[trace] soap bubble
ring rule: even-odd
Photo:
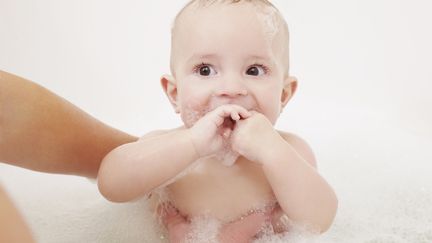
[[[228,166],[232,166],[240,155],[236,152],[231,149],[231,141],[230,143],[229,139],[225,138],[223,141],[223,148],[218,152],[215,155],[218,160],[221,161],[223,165]]]

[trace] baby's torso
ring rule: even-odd
[[[229,167],[225,166],[219,161],[213,158],[205,159],[200,161],[185,175],[168,186],[166,190],[168,198],[181,213],[191,217],[206,215],[216,218],[224,222],[231,221],[251,212],[251,210],[263,208],[265,206],[269,206],[275,203],[274,195],[260,165],[249,161],[241,156],[234,165]]]

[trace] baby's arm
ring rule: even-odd
[[[156,188],[170,180],[183,171],[195,161],[202,157],[209,156],[220,150],[223,144],[220,132],[220,128],[225,118],[230,117],[235,120],[241,117],[247,117],[248,113],[244,108],[233,105],[224,105],[210,112],[200,119],[190,128],[180,128],[169,131],[149,134],[141,138],[139,141],[123,145],[115,149],[111,152],[103,159],[98,176],[98,184],[100,192],[109,200],[118,202],[129,201],[149,193]]]
[[[233,148],[248,159],[261,164],[264,172],[282,209],[289,218],[295,222],[307,224],[320,232],[326,231],[330,226],[336,213],[337,205],[337,199],[333,190],[323,177],[320,176],[315,167],[316,163],[312,152],[307,144],[299,138],[285,134],[280,135],[272,126],[265,116],[256,112],[252,117],[238,122],[238,127],[233,136]]]
[[[148,193],[170,179],[174,177],[190,165],[191,163],[199,158],[191,141],[189,131],[183,127],[166,132],[152,133],[142,137],[139,141],[123,145],[110,152],[103,160],[98,175],[98,184],[100,192],[109,200],[117,202],[122,202],[132,200]]]
[[[289,135],[282,133],[282,136],[285,142],[276,143],[279,148],[273,155],[269,155],[269,163],[263,166],[264,171],[269,181],[282,209],[291,220],[307,224],[320,232],[325,232],[331,226],[337,210],[337,198],[332,188],[321,175],[317,172],[315,159],[309,146],[301,139],[293,135]]]

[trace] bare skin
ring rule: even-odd
[[[110,127],[92,117],[69,102],[37,84],[17,76],[0,70],[0,161],[13,165],[44,172],[69,174],[95,178],[102,160],[106,154],[114,148],[123,144],[136,141],[137,137],[125,133]],[[0,185],[0,242],[20,242],[27,243],[34,242],[31,232],[25,221],[12,202]],[[255,233],[250,230],[260,227],[260,216],[250,218],[246,221],[249,228],[236,224],[228,225],[226,231],[221,237],[250,239]],[[180,235],[187,228],[190,223],[186,221],[179,215],[165,214],[162,220],[171,226],[167,229],[171,235]]]
[[[220,243],[245,243],[250,242],[253,238],[261,229],[262,223],[269,220],[272,212],[265,212],[263,213],[255,213],[247,216],[240,220],[236,220],[228,224],[222,226],[218,235],[218,239]],[[185,216],[181,215],[179,211],[172,206],[164,207],[165,210],[160,207],[158,209],[158,213],[162,216],[162,220],[170,235],[168,235],[170,242],[183,242],[187,235],[191,230],[191,224]]]
[[[332,188],[316,170],[316,162],[312,151],[306,142],[291,133],[278,131],[273,127],[280,114],[296,90],[298,80],[288,75],[287,60],[287,33],[280,30],[269,36],[269,21],[274,17],[265,5],[260,12],[255,4],[247,0],[232,4],[224,1],[217,2],[203,6],[190,4],[178,18],[173,33],[171,60],[172,75],[164,75],[161,80],[162,86],[175,111],[180,114],[185,127],[144,135],[139,141],[120,146],[105,157],[99,173],[99,189],[106,198],[113,201],[128,201],[151,193],[156,189],[167,188],[168,199],[187,219],[207,215],[225,223],[234,221],[251,210],[266,206],[279,206],[283,213],[279,215],[296,223],[309,225],[314,231],[325,232],[332,224],[337,208],[337,198]],[[216,155],[227,149],[240,156],[231,167],[225,167]]]
[[[0,161],[34,170],[53,173],[73,174],[92,178],[96,178],[100,162],[107,153],[119,145],[138,140],[135,136],[130,135],[110,127],[95,119],[72,104],[39,85],[9,73],[0,71]]]
[[[24,220],[11,201],[4,190],[0,186],[0,216],[1,214],[0,221],[0,242],[11,242],[30,243],[35,242],[31,234],[29,229]]]
[[[0,161],[9,164],[37,171],[78,175],[92,178],[96,177],[101,160],[110,150],[124,143],[136,141],[137,138],[108,126],[100,122],[67,101],[44,88],[32,82],[4,71],[0,71]],[[29,229],[22,217],[0,185],[0,209],[1,213],[0,224],[0,242],[34,242]]]

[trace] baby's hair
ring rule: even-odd
[[[190,5],[196,3],[198,3],[199,6],[204,6],[216,3],[229,3],[233,4],[242,2],[246,2],[263,4],[269,6],[270,6],[276,9],[276,8],[270,1],[266,0],[192,0],[188,2],[183,9],[187,8]],[[180,13],[182,12],[181,10]]]
[[[180,17],[185,11],[187,9],[193,5],[197,8],[204,8],[209,6],[213,4],[231,4],[248,3],[255,4],[259,10],[264,11],[261,13],[267,16],[271,16],[271,21],[276,21],[280,28],[276,28],[275,29],[273,25],[273,30],[281,31],[286,37],[287,42],[286,45],[286,59],[285,63],[287,74],[289,69],[289,46],[288,48],[289,36],[288,26],[280,11],[268,0],[190,0],[177,14],[172,25],[171,32],[171,43],[174,44],[175,33],[178,23]],[[171,64],[170,62],[171,72],[174,74],[172,59],[171,57]]]

